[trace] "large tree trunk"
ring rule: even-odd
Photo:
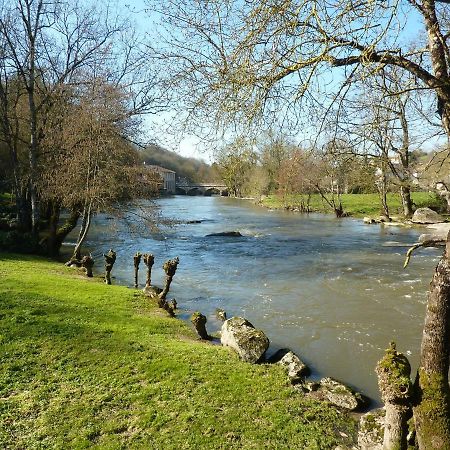
[[[31,228],[31,216],[30,205],[26,197],[26,193],[19,186],[15,186],[16,208],[16,215],[18,226],[18,230],[22,232],[29,231]]]
[[[63,225],[59,227],[58,226],[60,215],[60,209],[58,205],[53,205],[49,225],[49,236],[47,242],[47,251],[50,256],[58,256],[60,252],[61,247],[64,241],[67,236],[77,225],[80,214],[77,210],[72,211],[65,221]]]
[[[450,449],[450,393],[448,376],[449,368],[450,316],[450,232],[447,239],[446,251],[437,266],[430,286],[421,349],[421,359],[415,383],[416,397],[414,411],[414,418],[419,446],[421,450]]]
[[[403,184],[400,188],[400,193],[402,202],[403,212],[404,216],[407,218],[411,217],[413,213],[412,206],[411,191],[409,186],[403,186]]]

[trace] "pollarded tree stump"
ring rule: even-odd
[[[151,285],[151,275],[152,267],[154,263],[154,255],[150,253],[145,253],[143,256],[144,263],[147,267],[146,287],[150,287]]]
[[[179,259],[177,256],[176,258],[168,260],[163,264],[163,268],[166,274],[166,278],[165,285],[163,290],[159,295],[160,299],[165,299],[169,291],[171,282],[176,271],[179,263]]]
[[[105,280],[106,284],[111,285],[111,272],[114,264],[116,260],[116,253],[111,249],[110,248],[109,252],[103,255],[105,259]]]
[[[198,335],[202,340],[211,340],[211,338],[208,334],[206,330],[206,324],[207,320],[206,316],[205,316],[199,312],[194,312],[191,317],[191,320]]]
[[[386,412],[383,445],[383,450],[390,450],[394,449],[403,450],[407,450],[408,421],[412,413],[412,407],[411,402],[413,391],[413,386],[410,379],[411,368],[408,359],[401,353],[397,352],[395,343],[391,342],[390,346],[386,351],[384,356],[378,363],[376,369],[378,377],[378,383],[380,392],[385,405]]]
[[[138,252],[134,255],[133,259],[134,265],[134,287],[137,288],[138,288],[138,277],[139,267],[141,260],[142,254],[139,252]]]
[[[88,277],[93,277],[93,271],[92,271],[94,263],[94,260],[91,255],[85,255],[81,260],[81,265],[85,270],[87,278]]]

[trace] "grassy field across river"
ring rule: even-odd
[[[381,204],[378,194],[343,194],[341,197],[344,211],[351,216],[357,217],[381,215]],[[271,195],[263,199],[262,205],[267,207],[276,209],[290,207],[299,207],[302,203],[306,205],[307,199],[307,195],[290,195],[285,197],[276,195]],[[440,201],[435,194],[424,192],[412,192],[412,198],[416,208],[425,207],[439,207]],[[319,194],[312,194],[310,200],[310,207],[312,212],[333,213],[332,208],[323,200]],[[402,214],[400,194],[388,193],[388,203],[390,214],[394,216]]]
[[[99,278],[87,279],[77,271],[37,257],[0,254],[0,360],[0,447],[12,449],[76,449],[87,448],[123,449],[127,448],[160,449],[328,449],[340,444],[352,444],[355,430],[354,421],[326,404],[306,399],[291,387],[282,368],[275,365],[252,365],[242,362],[226,348],[198,341],[186,323],[168,317],[138,291],[121,286],[106,286]],[[181,307],[184,299],[177,298]]]

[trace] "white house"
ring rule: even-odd
[[[163,191],[169,194],[175,194],[176,190],[176,172],[173,171],[160,166],[154,165],[146,165],[149,169],[154,171],[158,173],[162,180],[162,185],[161,187]],[[144,164],[145,166],[145,161]]]

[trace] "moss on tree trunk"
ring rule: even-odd
[[[450,252],[450,232],[447,241],[446,251],[437,266],[430,287],[421,350],[421,359],[415,383],[416,396],[414,411],[415,425],[420,450],[445,449],[450,449],[450,392],[448,379],[449,363],[450,329],[450,264],[449,260]]]

